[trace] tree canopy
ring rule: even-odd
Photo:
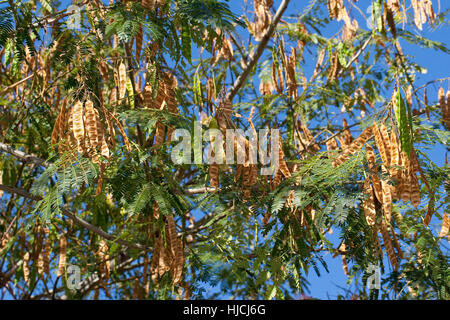
[[[4,299],[200,299],[208,298],[292,299],[306,296],[310,287],[308,275],[330,272],[325,256],[341,257],[343,270],[355,289],[339,298],[376,299],[450,299],[449,238],[449,167],[428,154],[433,147],[449,148],[450,92],[444,89],[450,78],[421,82],[420,75],[426,70],[403,48],[405,43],[419,47],[432,57],[435,51],[450,54],[446,44],[424,37],[422,31],[448,28],[448,12],[438,0],[317,0],[303,1],[243,0],[238,15],[225,0],[60,1],[54,0],[0,0],[0,296]],[[379,286],[369,286],[375,267],[383,273]],[[234,162],[219,162],[218,154],[235,152]],[[200,151],[179,150],[181,132],[189,146]],[[232,129],[249,133],[240,140],[226,133]],[[182,151],[185,161],[175,161],[177,151]],[[275,149],[261,150],[264,141]],[[262,174],[265,165],[274,172]],[[244,161],[236,160],[240,151]]]

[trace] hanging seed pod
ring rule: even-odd
[[[356,139],[349,145],[347,147],[333,162],[333,166],[336,167],[340,165],[346,161],[350,155],[352,155],[360,150],[368,140],[372,138],[372,129],[373,128],[369,127],[362,132],[360,136]]]
[[[353,138],[349,129],[348,123],[346,119],[344,117],[343,121],[344,137],[344,139],[346,146],[350,145],[353,140]]]
[[[256,21],[253,27],[254,35],[256,41],[261,41],[265,33],[271,22],[272,17],[270,10],[273,4],[273,0],[254,0],[254,6],[256,18]]]
[[[433,24],[435,20],[436,17],[434,11],[433,12],[432,1],[430,0],[423,0],[423,5],[425,13],[429,20],[431,24]]]
[[[383,203],[381,180],[377,174],[378,173],[378,169],[376,163],[376,159],[375,154],[373,149],[370,145],[366,145],[366,157],[368,161],[369,169],[371,172],[371,176],[374,192],[377,199],[379,203]]]
[[[173,284],[176,285],[180,283],[182,279],[182,273],[184,265],[184,253],[182,240],[178,238],[176,230],[176,225],[174,219],[172,215],[167,216],[167,223],[166,228],[168,237],[168,241],[170,245],[169,247],[172,253],[173,261],[171,268],[172,278]]]
[[[37,271],[40,276],[42,276],[44,273],[44,260],[43,251],[41,250],[38,255],[37,267]]]
[[[445,95],[444,90],[443,88],[439,88],[438,95],[439,107],[441,108],[442,116],[442,120],[444,124],[444,125],[447,129],[450,128],[450,121],[449,123],[450,117],[450,113],[448,108],[447,107],[447,103],[445,100]]]
[[[284,159],[284,153],[282,147],[281,138],[279,141],[279,170],[283,175],[284,177],[288,178],[292,175],[291,174],[287,165]]]
[[[316,65],[311,79],[315,79],[319,73],[323,63],[325,57],[326,51],[325,47],[324,49],[323,49],[319,52]]]
[[[375,225],[376,221],[376,213],[374,201],[373,190],[369,180],[367,178],[364,182],[364,191],[365,197],[363,203],[363,207],[366,219],[368,225],[372,226]]]
[[[119,66],[118,72],[119,80],[119,86],[118,84],[119,92],[119,98],[120,100],[124,99],[126,92],[127,89],[126,86],[127,79],[126,68],[125,64],[122,61]]]
[[[414,16],[414,20],[415,24],[419,30],[422,30],[422,23],[421,10],[422,12],[421,4],[422,3],[417,0],[411,0],[412,8],[413,6]]]
[[[394,14],[391,8],[384,2],[383,2],[386,21],[394,38],[397,36],[395,23]]]
[[[401,183],[401,173],[398,167],[400,166],[400,146],[395,132],[392,129],[390,140],[391,167],[389,171],[392,177],[396,181],[396,185],[392,185],[391,188],[393,199],[399,199],[400,197],[399,187]]]
[[[444,211],[442,222],[441,231],[440,229],[439,237],[444,237],[448,235],[450,226],[450,219],[448,215]]]
[[[117,126],[123,138],[124,142],[125,145],[128,151],[131,152],[131,146],[122,124],[121,123],[115,116],[111,114],[112,119],[113,119]]]
[[[67,241],[64,235],[61,235],[60,240],[60,245],[59,262],[58,266],[57,277],[61,276],[64,274],[66,263],[67,243]]]
[[[150,11],[153,11],[154,9],[156,0],[142,0],[142,6]]]
[[[420,189],[417,177],[415,173],[411,173],[411,177],[410,182],[411,182],[410,187],[410,193],[411,201],[414,207],[417,209],[420,204],[421,198]]]
[[[51,242],[49,238],[49,229],[48,227],[44,227],[44,232],[46,236],[47,237],[45,242],[43,254],[44,272],[48,275],[50,275],[50,262],[51,246]]]
[[[390,164],[388,155],[383,138],[383,137],[377,123],[375,121],[373,124],[373,131],[376,143],[382,160],[385,166],[389,166],[389,164]]]
[[[91,100],[87,100],[85,104],[85,120],[86,118],[85,126],[89,140],[89,148],[91,152],[96,152],[96,151],[98,144],[98,124],[97,117],[94,107],[93,103]]]
[[[81,154],[84,150],[85,142],[85,138],[83,110],[83,105],[81,101],[77,101],[73,107],[72,112],[72,131],[77,142],[78,148],[78,150]]]
[[[326,142],[326,146],[328,154],[328,157],[331,157],[331,151],[339,149],[338,148],[337,142],[335,138],[331,138],[333,139],[328,139]]]
[[[388,0],[387,4],[389,8],[390,9],[394,12],[396,13],[394,14],[399,14],[400,12],[400,5],[399,0]]]
[[[430,121],[429,107],[427,106],[429,106],[428,102],[427,87],[424,88],[424,92],[423,99],[424,99],[425,111],[427,118],[428,121]]]
[[[30,267],[29,269],[30,253],[28,252],[26,252],[23,257],[23,265],[22,263],[24,279],[27,284],[31,283],[30,282]]]
[[[142,24],[139,28],[138,32],[136,36],[136,59],[139,65],[139,63],[142,49],[143,39],[143,29]]]
[[[384,213],[386,220],[387,223],[389,224],[391,220],[392,210],[392,197],[390,185],[384,180],[382,180],[381,183],[382,188],[383,208]]]
[[[390,154],[391,146],[389,134],[387,128],[383,122],[379,127],[380,132],[381,134],[385,149],[387,160],[386,166],[390,166],[391,164],[391,156]]]
[[[154,234],[153,239],[153,255],[151,261],[150,271],[152,282],[153,280],[156,284],[157,283],[159,276],[159,255],[161,250],[160,246],[161,247],[162,243],[159,235]]]
[[[401,199],[405,202],[407,202],[411,200],[411,181],[410,166],[410,162],[408,158],[404,152],[400,152],[402,162],[404,169],[402,172],[402,185],[400,190],[401,194]]]
[[[384,245],[390,261],[395,270],[399,269],[398,268],[398,261],[387,229],[385,224],[382,220],[381,223],[378,227],[379,227],[379,232],[382,234]]]
[[[63,124],[65,120],[63,116],[61,115],[65,112],[64,111],[62,108],[55,122],[55,124],[52,131],[51,138],[51,143],[52,145],[56,145],[58,141],[58,140],[61,136],[62,138],[63,132],[61,132],[61,121]]]
[[[450,90],[448,90],[447,93],[447,102],[446,107],[443,113],[443,117],[445,126],[447,129],[448,130],[450,130]]]
[[[278,72],[280,69],[281,68],[277,67],[275,61],[272,65],[272,83],[276,90],[278,94],[282,94],[283,92],[283,86],[281,81],[279,84],[278,76]]]
[[[394,231],[392,229],[393,242],[394,246],[397,252],[397,254],[400,260],[404,259],[403,258],[403,253],[400,246],[399,242]]]
[[[209,169],[210,183],[211,187],[218,188],[219,186],[219,167],[217,163],[213,163],[209,165]]]

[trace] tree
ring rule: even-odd
[[[445,44],[421,36],[423,25],[436,29],[447,24],[448,11],[437,12],[432,0],[373,0],[368,11],[370,31],[358,25],[363,12],[355,1],[311,0],[297,13],[292,1],[243,0],[244,14],[239,16],[222,0],[73,1],[72,7],[54,0],[4,1],[0,11],[0,68],[1,148],[0,283],[3,298],[25,299],[78,298],[162,299],[235,297],[240,298],[292,299],[307,292],[309,272],[328,272],[325,255],[341,256],[343,268],[356,288],[351,297],[363,299],[448,299],[450,278],[448,242],[449,220],[449,167],[437,165],[427,154],[427,147],[436,143],[448,148],[450,117],[450,92],[426,95],[443,78],[423,84],[417,76],[423,69],[400,46],[405,42],[449,54]],[[251,134],[270,128],[266,137],[271,161],[262,163],[262,151]],[[381,287],[367,287],[376,266],[384,272]],[[244,155],[243,162],[219,162],[224,151]],[[240,138],[226,135],[227,129],[249,130],[250,135]],[[199,151],[180,150],[180,132],[186,134],[187,145]],[[272,165],[273,174],[260,174],[264,165]],[[211,294],[206,288],[219,285],[220,293]],[[331,231],[338,235],[339,242],[329,240]],[[209,149],[209,164],[200,156]],[[180,151],[186,161],[173,161]]]

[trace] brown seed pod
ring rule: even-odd
[[[382,160],[384,165],[387,166],[390,164],[388,155],[383,138],[382,134],[378,125],[375,121],[373,124],[373,132],[378,149]]]
[[[124,142],[125,145],[128,151],[131,152],[131,146],[122,124],[121,123],[112,113],[111,115],[112,119],[113,119],[117,126],[123,138]]]
[[[170,272],[171,268],[172,260],[171,253],[165,246],[163,242],[160,248],[159,258],[158,271],[158,275],[160,279],[166,272]]]
[[[254,7],[256,18],[255,25],[254,23],[253,28],[254,36],[256,41],[261,41],[263,36],[265,33],[271,22],[272,16],[270,10],[273,4],[273,0],[254,0]]]
[[[425,13],[429,20],[431,24],[433,24],[435,20],[436,17],[434,11],[433,12],[432,1],[430,0],[423,0],[423,5]]]
[[[396,13],[394,14],[399,14],[400,12],[400,5],[399,0],[388,0],[387,4],[389,8],[390,9],[394,12]]]
[[[210,185],[215,188],[218,188],[219,186],[219,167],[217,163],[213,163],[209,165],[209,171],[210,181]]]
[[[142,0],[142,2],[141,2],[143,7],[151,11],[155,10],[154,9],[156,0]]]
[[[372,226],[375,225],[376,221],[376,213],[374,201],[373,190],[369,180],[367,178],[364,182],[364,191],[365,197],[363,203],[363,207],[366,219],[368,225]]]
[[[58,141],[59,138],[62,137],[63,133],[60,129],[64,127],[60,124],[63,123],[64,125],[65,119],[63,115],[64,114],[64,110],[62,107],[61,110],[55,122],[54,128],[53,128],[51,136],[51,143],[52,145],[56,145]]]
[[[381,183],[382,188],[383,208],[384,213],[386,220],[387,223],[389,224],[391,220],[392,210],[392,197],[390,185],[388,184],[386,180],[382,180]]]
[[[66,237],[63,235],[61,235],[60,240],[60,245],[59,262],[58,266],[57,277],[61,276],[64,274],[66,263],[67,243]]]
[[[93,103],[91,100],[87,100],[85,104],[85,127],[89,141],[89,148],[92,153],[95,153],[97,149],[98,143],[98,125],[102,125],[97,122],[97,117],[94,107]]]
[[[409,159],[405,153],[401,152],[400,154],[403,167],[401,179],[402,183],[400,190],[401,195],[401,199],[405,202],[407,202],[411,200],[411,183],[410,163]]]
[[[81,154],[84,150],[85,144],[85,130],[83,112],[83,103],[80,101],[76,101],[75,105],[73,106],[72,113],[72,131],[77,142],[78,148],[78,150]]]
[[[124,98],[126,94],[126,89],[127,91],[126,84],[127,80],[126,67],[124,63],[122,61],[119,66],[118,72],[119,82],[118,89],[119,87],[119,100],[124,99]]]
[[[413,6],[414,16],[414,22],[418,29],[422,30],[422,23],[423,25],[421,14],[422,9],[421,4],[422,3],[418,0],[411,0],[412,8]]]
[[[176,224],[172,215],[166,217],[166,225],[169,247],[172,253],[173,261],[171,268],[172,278],[174,286],[175,285],[180,283],[182,279],[182,273],[184,265],[184,253],[182,240],[178,238],[176,230]]]
[[[428,102],[427,87],[424,88],[424,93],[423,98],[424,100],[425,110],[428,122],[430,119],[429,109],[428,104],[429,106]]]
[[[344,117],[343,119],[343,123],[344,135],[344,139],[346,146],[350,145],[353,140],[353,138],[350,131],[347,120]]]
[[[391,188],[393,199],[400,199],[399,187],[401,183],[401,173],[398,167],[400,166],[400,153],[399,142],[397,138],[396,133],[392,130],[390,138],[390,143],[391,167],[389,170],[391,177],[396,180],[396,185],[392,185]]]
[[[378,173],[378,169],[376,163],[376,159],[375,154],[373,149],[370,145],[366,145],[366,157],[368,161],[369,169],[371,172],[371,176],[374,192],[377,199],[379,203],[383,203],[382,190],[381,181],[377,174]]]
[[[395,230],[390,230],[392,231],[393,241],[394,246],[397,252],[397,254],[400,260],[403,259],[403,253],[400,246],[399,242],[394,231]]]
[[[282,94],[283,92],[283,90],[281,86],[278,82],[277,69],[275,62],[273,63],[272,64],[272,85],[276,90],[278,94]]]
[[[286,80],[289,93],[290,96],[295,100],[297,100],[298,96],[298,90],[297,92],[298,85],[296,77],[296,53],[295,48],[292,47],[291,50],[292,50],[291,55],[287,60],[287,63],[285,69],[286,74],[287,78]]]
[[[277,188],[281,182],[283,174],[282,173],[279,169],[275,174],[271,182],[271,189],[273,190]]]
[[[108,246],[105,240],[101,239],[99,244],[99,248],[98,249],[97,254],[100,259],[99,270],[101,270],[101,276],[102,280],[104,283],[108,281],[110,274],[110,264],[108,252],[109,250]]]
[[[31,283],[30,282],[30,267],[29,269],[30,253],[28,252],[26,252],[23,257],[23,265],[22,263],[24,279],[27,284]]]
[[[384,245],[390,261],[395,270],[399,269],[398,268],[398,262],[397,257],[394,250],[386,225],[382,219],[381,222],[379,226],[378,225],[379,231],[382,234]]]
[[[328,152],[328,156],[330,157],[331,151],[338,149],[338,147],[337,142],[335,138],[331,138],[333,139],[328,139],[326,142],[326,147]]]
[[[281,138],[279,141],[279,157],[278,161],[279,165],[279,170],[283,175],[284,177],[288,178],[292,175],[291,174],[287,165],[284,159],[284,153],[282,147]]]
[[[136,59],[139,64],[142,49],[143,39],[143,29],[142,24],[139,28],[138,32],[136,36]]]
[[[153,239],[153,255],[151,261],[150,271],[151,277],[154,282],[158,282],[157,281],[159,277],[159,270],[158,272],[159,266],[159,256],[161,249],[162,243],[161,239],[159,235],[154,234]]]
[[[44,227],[44,232],[47,237],[44,247],[43,254],[44,272],[48,275],[50,275],[50,262],[51,246],[51,242],[49,238],[49,229],[48,227]]]
[[[43,251],[39,252],[37,264],[37,271],[40,276],[42,276],[44,273],[44,264]]]
[[[410,184],[410,195],[411,201],[414,207],[417,209],[420,204],[421,198],[420,188],[419,186],[418,179],[415,173],[411,173]]]
[[[387,161],[386,166],[390,166],[391,164],[391,154],[390,156],[391,144],[389,134],[387,128],[383,122],[379,127],[380,132],[383,140],[386,154],[388,160]]]
[[[450,131],[450,90],[448,90],[446,94],[446,108],[444,114],[443,112],[443,117],[444,123],[448,131],[449,129]]]
[[[315,79],[316,77],[319,73],[323,63],[325,57],[326,51],[326,49],[325,48],[320,51],[318,56],[317,61],[315,68],[313,72],[312,79]]]
[[[450,128],[450,110],[448,106],[447,106],[450,102],[448,102],[450,95],[448,92],[447,95],[447,103],[446,100],[446,96],[444,92],[444,89],[441,87],[438,92],[438,100],[442,115],[442,119],[445,127],[448,129]]]
[[[351,143],[347,147],[333,162],[333,166],[336,167],[340,165],[346,161],[347,160],[349,156],[359,151],[370,138],[371,140],[372,134],[372,127],[368,127],[362,132],[360,136]]]
[[[444,211],[442,222],[441,231],[440,229],[439,237],[444,237],[448,235],[450,226],[450,219],[448,215]]]
[[[389,6],[387,6],[385,2],[383,2],[386,21],[394,38],[396,37],[396,27],[395,23],[394,14],[392,10]]]

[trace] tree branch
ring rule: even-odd
[[[256,64],[259,59],[264,51],[276,28],[276,27],[280,20],[289,3],[289,0],[283,0],[275,14],[275,15],[272,21],[255,51],[250,54],[250,57],[246,67],[238,77],[235,81],[232,87],[228,92],[226,96],[225,100],[231,101],[240,89],[246,80],[251,71]]]
[[[40,165],[48,168],[48,164],[42,159],[38,157],[33,155],[29,155],[21,151],[13,149],[12,147],[3,143],[0,143],[0,151],[3,151],[8,153],[24,161],[24,162],[31,163],[36,165]]]
[[[67,209],[63,207],[61,207],[63,215],[67,217],[73,221],[77,224],[83,227],[105,239],[112,241],[127,247],[145,251],[152,252],[153,249],[144,245],[136,243],[131,243],[127,241],[119,239],[112,235],[106,232],[100,228],[91,224],[84,220],[78,217]],[[14,193],[31,200],[36,201],[43,199],[39,196],[35,196],[22,189],[12,187],[0,184],[0,189],[9,193]]]

